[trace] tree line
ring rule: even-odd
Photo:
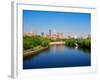
[[[49,45],[50,39],[39,36],[24,36],[23,39],[23,46],[24,50],[25,50],[36,47],[40,45],[44,47]]]
[[[64,41],[66,46],[73,47],[77,46],[75,45],[77,44],[79,48],[85,48],[90,49],[91,45],[91,41],[90,38],[83,39],[79,38],[81,39],[68,38],[70,39],[58,39],[54,40],[46,37],[40,36],[24,36],[23,39],[23,46],[24,50],[30,49],[36,47],[40,45],[41,46],[46,47],[44,46],[49,46],[50,41],[51,42],[60,41]]]
[[[90,49],[91,45],[91,39],[88,38],[84,39],[77,39],[71,38],[73,39],[66,39],[65,41],[65,45],[72,47],[75,47],[76,45],[77,44],[79,48],[85,48]]]

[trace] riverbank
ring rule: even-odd
[[[65,42],[63,41],[57,41],[55,42],[50,42],[50,45],[54,45],[65,44]]]
[[[48,46],[44,47],[39,45],[39,46],[36,47],[32,49],[33,48],[26,50],[24,50],[23,55],[25,57],[37,54],[40,52],[45,50],[49,48],[49,46]],[[50,44],[48,45],[56,45],[60,44],[64,44],[66,43],[62,41],[58,41],[56,42],[50,42]]]
[[[65,41],[65,45],[71,47],[76,47],[76,46],[80,48],[84,48],[91,49],[91,39],[87,39],[89,38],[85,39],[68,39]]]
[[[24,51],[24,52],[23,56],[25,57],[37,54],[40,52],[45,50],[49,48],[49,46],[56,45],[65,45],[71,47],[75,47],[79,48],[77,47],[81,48],[85,49],[85,48],[90,50],[90,44],[91,46],[90,41],[89,39],[69,39],[65,41],[60,41],[50,42],[47,44],[44,42],[41,43],[43,44],[36,46],[36,47],[25,50]]]
[[[49,48],[49,46],[44,47],[42,46],[38,46],[32,49],[24,50],[23,57],[25,57],[37,54],[40,52],[45,50]]]

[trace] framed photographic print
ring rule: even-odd
[[[95,46],[94,42],[95,38],[95,34],[92,34],[95,32],[96,20],[96,9],[95,7],[79,6],[55,5],[48,5],[28,3],[15,2],[13,3],[12,4],[12,51],[12,77],[31,77],[50,76],[68,74],[82,73],[87,72],[95,72],[96,70],[96,61]]]

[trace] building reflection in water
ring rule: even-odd
[[[56,53],[56,51],[63,52],[65,47],[63,44],[54,44],[54,46],[53,44],[51,48],[53,53]]]

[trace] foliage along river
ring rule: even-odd
[[[64,67],[75,67],[86,66],[90,66],[91,64],[91,56],[90,52],[82,50],[82,49],[75,48],[71,48],[64,45],[54,45],[50,47],[50,49],[43,51],[36,55],[30,56],[32,57],[24,58],[23,61],[23,69],[34,69],[45,68],[49,68]]]

